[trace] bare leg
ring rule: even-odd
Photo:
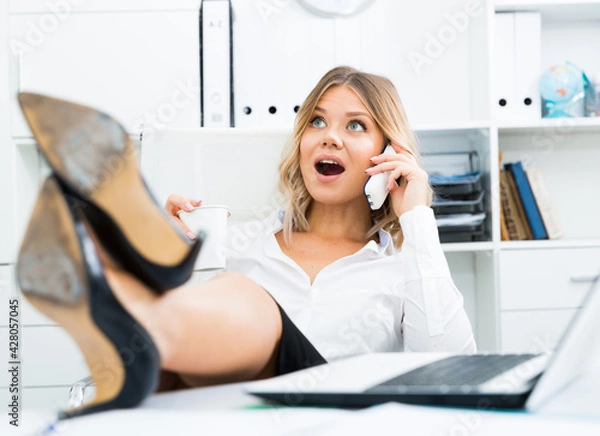
[[[131,275],[105,263],[105,275],[115,295],[121,303],[152,336],[161,356],[161,366],[165,369],[179,374],[186,383],[193,386],[257,379],[275,375],[276,352],[281,335],[281,318],[276,304],[266,291],[250,279],[242,275],[234,273],[225,273],[206,282],[177,288],[161,296],[156,295]]]

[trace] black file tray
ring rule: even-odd
[[[459,176],[449,177],[430,177],[430,183],[436,195],[440,197],[474,194],[482,190],[481,171],[477,171]]]
[[[440,240],[443,243],[466,242],[480,241],[484,239],[485,233],[485,222],[475,225],[453,226],[446,226],[438,228]]]
[[[422,153],[422,162],[424,168],[430,176],[435,177],[451,176],[463,174],[479,170],[480,164],[478,153],[474,151],[466,151],[464,152],[454,152]]]
[[[463,213],[479,213],[484,212],[485,206],[483,201],[485,192],[481,191],[463,196],[443,197],[438,195],[434,198],[432,207],[436,215],[460,214]]]

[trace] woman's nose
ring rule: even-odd
[[[325,146],[332,146],[338,149],[342,147],[343,143],[341,138],[339,134],[338,133],[332,129],[327,130],[329,131],[324,132],[324,134],[322,140],[322,145]]]

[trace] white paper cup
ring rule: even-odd
[[[178,216],[189,229],[197,234],[202,231],[207,235],[195,264],[195,270],[213,270],[225,268],[226,259],[227,235],[227,220],[229,212],[227,206],[221,205],[203,205],[190,212],[182,211],[178,212]]]

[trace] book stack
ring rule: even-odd
[[[525,169],[520,161],[513,163],[506,163],[500,171],[500,179],[501,223],[501,234],[502,240],[531,240],[554,239],[561,238],[563,234],[556,211],[539,168],[535,167]]]
[[[467,242],[483,240],[485,236],[485,192],[482,186],[482,173],[479,169],[477,153],[473,152],[465,153],[447,153],[424,156],[424,165],[430,175],[429,180],[434,192],[433,206],[441,242]]]

